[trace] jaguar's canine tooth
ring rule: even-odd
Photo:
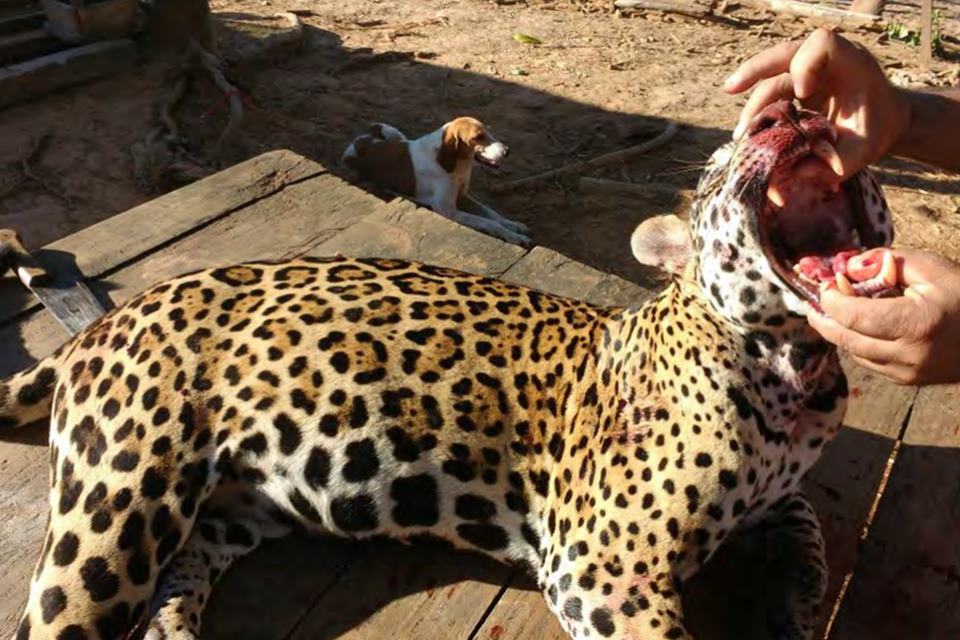
[[[843,163],[836,149],[830,141],[825,139],[820,139],[812,145],[811,150],[813,154],[821,159],[832,169],[835,174],[839,176],[843,175]]]
[[[782,208],[785,204],[785,200],[783,195],[775,185],[768,186],[767,195],[768,199],[777,207]]]
[[[835,273],[835,281],[839,292],[849,296],[857,296],[855,289],[845,275],[841,273]]]
[[[879,274],[879,278],[886,287],[895,287],[898,283],[898,278],[896,262],[892,252],[888,250],[884,252],[881,268]]]

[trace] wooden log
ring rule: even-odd
[[[879,20],[879,16],[868,13],[862,13],[804,2],[800,0],[770,0],[768,9],[777,13],[784,13],[820,19],[842,25],[871,25]]]
[[[616,8],[620,9],[660,11],[670,13],[675,13],[697,17],[709,15],[713,12],[711,5],[688,0],[615,0],[614,4]]]
[[[922,0],[921,29],[921,53],[922,63],[928,67],[932,65],[933,61],[933,0]]]

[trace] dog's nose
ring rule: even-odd
[[[753,118],[748,128],[748,135],[754,135],[777,125],[784,124],[797,124],[799,121],[799,114],[796,107],[792,102],[783,100],[772,104],[766,107]]]

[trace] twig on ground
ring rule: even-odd
[[[445,17],[437,17],[428,19],[398,24],[390,24],[383,20],[356,21],[352,25],[346,24],[341,24],[339,28],[350,29],[377,30],[402,31],[407,31],[421,27],[439,24],[448,24],[449,20]]]
[[[177,144],[181,139],[179,129],[173,114],[176,107],[182,99],[186,90],[188,79],[186,75],[181,75],[178,79],[173,89],[168,96],[161,104],[159,111],[159,118],[163,125],[167,131],[167,140],[172,143]]]
[[[244,115],[243,102],[239,90],[225,77],[222,60],[193,39],[185,50],[178,66],[178,76],[171,90],[160,103],[157,115],[159,123],[146,134],[143,141],[136,144],[131,148],[135,176],[142,189],[152,192],[168,181],[185,182],[193,181],[210,172],[209,165],[219,157],[225,144],[240,124]],[[228,107],[228,121],[203,161],[189,153],[175,116],[176,107],[183,99],[191,80],[191,73],[197,68],[206,74],[225,97]],[[293,13],[282,15],[299,25],[299,20]]]
[[[220,58],[207,51],[197,41],[192,41],[187,55],[193,55],[210,76],[212,80],[228,100],[229,110],[228,122],[214,146],[210,156],[214,158],[218,156],[224,144],[232,133],[236,130],[243,118],[244,112],[239,90],[226,79]]]
[[[848,24],[852,26],[869,26],[879,21],[881,16],[868,13],[864,13],[828,6],[815,5],[795,0],[770,0],[767,9],[775,13],[783,13],[823,19],[840,24]]]
[[[28,184],[34,184],[61,201],[69,208],[74,208],[74,200],[61,189],[53,185],[44,177],[36,172],[32,165],[44,151],[51,136],[49,133],[44,133],[32,140],[30,149],[23,155],[15,166],[17,177],[0,192],[0,199],[8,197]]]
[[[626,11],[656,11],[715,22],[736,28],[748,28],[757,22],[715,14],[713,4],[704,4],[695,0],[615,0],[614,4],[619,9]]]
[[[338,73],[351,72],[367,68],[378,64],[400,62],[415,62],[415,57],[413,53],[409,52],[393,51],[389,51],[374,53],[360,53],[356,54],[349,60],[339,67]]]
[[[578,162],[558,168],[495,186],[490,190],[494,193],[504,193],[548,181],[560,177],[582,173],[589,170],[614,164],[627,162],[636,157],[660,147],[674,137],[679,128],[676,122],[669,121],[663,131],[655,137],[641,144],[617,151],[608,153],[585,161]]]
[[[590,177],[580,177],[578,185],[578,191],[586,193],[593,193],[607,195],[616,195],[658,200],[672,199],[677,197],[678,188],[652,183],[633,183],[616,180]]]
[[[0,201],[19,190],[23,186],[26,181],[24,177],[17,171],[17,175],[0,191]]]

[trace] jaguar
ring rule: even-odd
[[[811,166],[833,163],[835,134],[823,116],[780,102],[757,116],[745,137],[717,149],[701,177],[688,223],[672,216],[649,219],[634,230],[630,243],[638,261],[668,270],[671,281],[657,296],[632,308],[601,307],[446,268],[392,259],[335,257],[233,265],[187,274],[154,286],[108,314],[35,366],[0,383],[0,432],[49,417],[50,520],[16,639],[197,639],[212,587],[233,562],[262,543],[298,529],[359,539],[383,535],[409,541],[429,536],[530,569],[563,627],[572,638],[690,639],[679,590],[733,532],[764,523],[781,528],[805,549],[804,566],[785,600],[775,638],[808,639],[816,620],[826,576],[820,525],[798,484],[841,424],[849,391],[837,354],[804,320],[815,311],[818,288],[794,268],[801,259],[890,244],[893,226],[882,193],[867,170],[838,185],[808,178]]]

